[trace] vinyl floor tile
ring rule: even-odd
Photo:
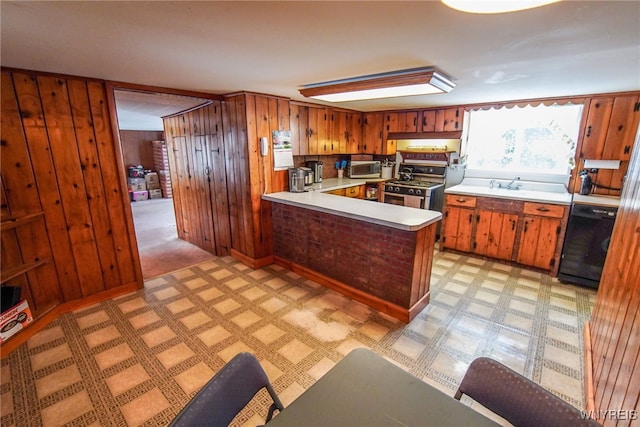
[[[431,303],[408,325],[338,294],[275,264],[254,271],[230,257],[209,259],[195,266],[146,280],[145,289],[63,315],[2,360],[2,425],[36,426],[73,425],[127,426],[168,424],[196,392],[227,361],[243,350],[256,354],[282,400],[288,405],[354,348],[367,348],[452,396],[470,362],[478,356],[491,356],[539,383],[574,406],[583,407],[582,327],[589,317],[595,298],[595,290],[562,284],[548,275],[481,259],[436,251],[431,282]],[[268,397],[259,395],[234,421],[233,426],[254,425],[265,421]],[[473,408],[482,412],[482,408],[472,403]]]

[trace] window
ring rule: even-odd
[[[468,124],[466,139],[467,170],[507,173],[512,172],[551,175],[568,176],[573,168],[576,145],[583,105],[568,104],[547,106],[543,105],[471,111],[466,119]]]

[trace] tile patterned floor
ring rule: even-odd
[[[326,289],[317,284],[275,265],[254,271],[229,257],[216,259],[147,281],[143,290],[64,315],[1,361],[1,426],[111,426],[166,425],[212,375],[239,351],[250,351],[257,355],[286,406],[355,347],[367,347],[452,396],[470,361],[481,355],[493,356],[579,408],[583,404],[582,329],[591,312],[595,291],[562,284],[544,274],[455,254],[437,252],[432,275],[432,300],[428,307],[407,325]],[[268,399],[266,394],[260,394],[236,420],[238,425],[263,424]]]

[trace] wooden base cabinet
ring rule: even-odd
[[[442,248],[448,248],[464,252],[471,252],[472,247],[471,243],[472,235],[473,220],[475,213],[476,197],[449,195],[446,197],[447,202],[447,206],[444,212],[441,243]]]
[[[443,219],[443,230],[441,242],[441,248],[476,254],[482,256],[520,264],[549,271],[553,275],[557,275],[558,263],[569,211],[568,206],[503,199],[447,194]]]
[[[542,269],[557,270],[560,252],[558,247],[562,240],[558,239],[566,226],[569,208],[556,205],[551,205],[536,203],[524,203],[524,209],[523,226],[516,261],[521,264],[528,265]]]

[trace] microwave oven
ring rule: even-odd
[[[381,170],[381,161],[352,161],[348,163],[347,172],[347,176],[351,178],[379,178]]]

